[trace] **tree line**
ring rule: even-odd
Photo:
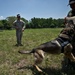
[[[35,18],[31,18],[31,20],[29,20],[29,21],[24,18],[20,18],[25,22],[26,28],[61,28],[65,26],[64,23],[64,19],[60,19],[59,17],[59,19],[47,18],[37,18],[33,17]],[[0,21],[0,29],[13,29],[13,23],[16,19],[16,17],[14,16],[10,16],[5,19],[1,20]]]

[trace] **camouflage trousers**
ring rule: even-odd
[[[22,34],[22,31],[16,31],[16,32],[17,44],[21,44],[22,36],[23,32]]]

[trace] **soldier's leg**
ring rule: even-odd
[[[22,32],[20,32],[20,40],[19,41],[21,46],[22,38]]]
[[[19,34],[18,36],[18,31],[16,29],[16,36],[17,44],[14,46],[19,46],[19,40],[18,42],[19,39],[18,38]]]
[[[20,43],[20,32],[18,30],[16,33],[17,41],[18,46]]]

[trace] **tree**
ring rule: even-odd
[[[59,19],[55,19],[51,18],[52,17],[45,19],[47,18],[34,18],[36,17],[30,19],[32,20],[29,21],[22,17],[21,19],[25,22],[26,26],[26,28],[54,28],[58,27],[56,28],[61,27],[65,27],[64,23],[64,19],[60,19],[59,17]],[[13,23],[16,19],[16,17],[14,16],[10,16],[8,17],[4,20],[0,20],[0,28],[9,29],[11,29],[13,27]]]
[[[16,19],[16,17],[14,16],[10,16],[5,19],[8,21],[8,22],[11,28],[13,27],[13,23]]]
[[[7,17],[6,19],[8,22],[11,28],[13,27],[13,23],[16,19],[16,17],[14,16],[9,16],[11,17]],[[28,20],[27,20],[22,17],[21,19],[25,22],[26,26],[28,22]]]
[[[1,20],[3,25],[3,29],[11,29],[12,28],[7,20]]]
[[[4,27],[2,21],[0,19],[0,29],[3,29]]]

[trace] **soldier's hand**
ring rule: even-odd
[[[24,31],[24,29],[21,30]]]
[[[67,23],[66,18],[65,16],[64,20],[64,24],[66,24]]]

